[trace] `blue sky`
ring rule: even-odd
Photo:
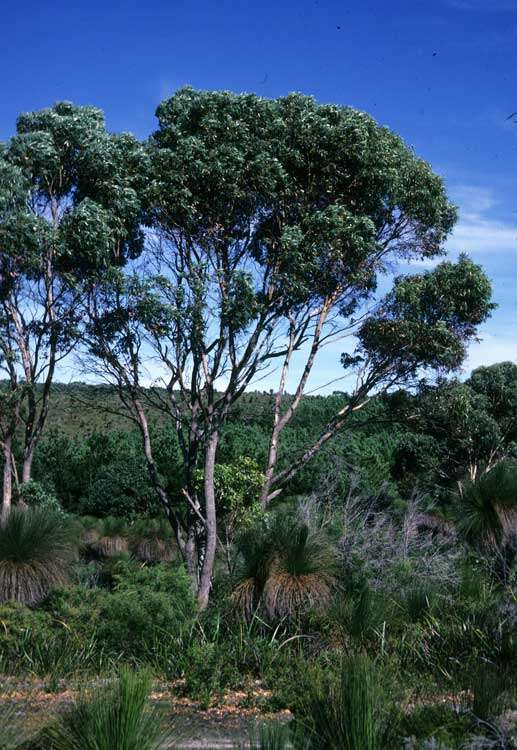
[[[449,245],[452,254],[464,250],[485,267],[493,282],[494,298],[500,307],[481,333],[483,342],[472,346],[466,369],[504,359],[517,360],[517,296],[515,268],[517,253],[517,122],[507,119],[517,108],[517,0],[393,0],[293,1],[221,0],[197,2],[162,0],[81,3],[29,0],[23,3],[5,3],[1,14],[3,89],[0,104],[0,141],[12,135],[19,112],[40,108],[62,98],[103,108],[111,130],[130,130],[143,138],[153,129],[156,104],[185,83],[201,88],[252,91],[272,98],[294,90],[315,95],[319,101],[351,105],[369,112],[380,122],[394,129],[445,178],[448,190],[460,209],[460,221]],[[339,349],[324,353],[312,385],[323,383],[339,375]]]

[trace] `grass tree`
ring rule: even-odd
[[[141,519],[133,523],[129,531],[129,546],[131,551],[137,559],[149,563],[169,562],[173,560],[175,555],[173,535],[172,530],[164,517],[159,519]]]
[[[260,498],[264,509],[373,394],[411,380],[423,369],[449,371],[459,366],[476,328],[490,313],[490,284],[481,269],[464,257],[456,264],[443,263],[431,271],[395,279],[393,289],[381,300],[376,293],[378,282],[399,261],[428,260],[441,255],[456,215],[439,177],[394,134],[365,114],[346,107],[317,104],[312,98],[294,94],[275,100],[223,92],[200,92],[184,88],[157,107],[158,127],[149,142],[151,168],[147,194],[148,243],[142,264],[130,273],[108,273],[89,301],[87,339],[91,366],[115,384],[130,416],[139,427],[150,476],[193,579],[201,608],[208,603],[217,544],[219,512],[215,484],[215,469],[221,431],[231,409],[250,385],[277,369],[279,380],[273,402],[270,438]],[[279,467],[280,441],[300,404],[320,350],[346,336],[356,337],[357,349],[342,356],[345,373],[355,373],[356,383],[345,405],[331,419],[316,440]],[[149,422],[151,409],[159,409],[177,432],[183,462],[181,491],[171,492],[158,470]],[[291,398],[285,397],[295,357],[303,362]],[[203,487],[196,486],[197,471],[203,471]]]
[[[278,620],[295,618],[312,610],[323,610],[327,608],[336,585],[336,561],[335,550],[322,530],[311,527],[295,513],[278,512],[269,515],[240,539],[239,548],[241,563],[238,573],[238,582],[233,593],[234,604],[248,619],[258,607],[262,609],[270,620]]]
[[[77,528],[60,514],[55,513],[44,507],[29,509],[14,507],[0,526],[0,602],[12,601],[30,605],[39,603],[47,594],[52,586],[63,584],[69,581],[71,565],[77,555]]]
[[[477,549],[488,554],[494,559],[496,568],[504,583],[507,579],[510,572],[517,559],[517,463],[513,461],[502,461],[485,474],[461,487],[456,513],[458,529],[467,542]]]

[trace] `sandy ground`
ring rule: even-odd
[[[176,684],[156,683],[150,696],[153,706],[159,711],[164,731],[164,748],[217,750],[225,748],[247,747],[250,731],[258,722],[271,721],[289,721],[290,715],[288,711],[272,714],[267,712],[266,705],[269,694],[256,683],[251,690],[227,692],[218,704],[205,710],[196,702],[181,696],[181,685]],[[85,684],[60,685],[56,691],[50,693],[44,682],[37,680],[23,682],[0,678],[0,708],[9,706],[15,709],[15,719],[31,732],[35,731],[72,703],[80,689],[92,687],[95,683]]]

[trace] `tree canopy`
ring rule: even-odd
[[[380,294],[397,264],[439,259],[457,216],[439,177],[394,133],[353,108],[320,104],[298,93],[271,101],[251,94],[197,91],[185,87],[157,107],[158,129],[144,145],[127,134],[108,134],[100,110],[63,103],[19,118],[17,134],[2,151],[3,186],[0,190],[1,240],[7,249],[0,278],[3,291],[3,354],[11,362],[26,361],[22,349],[40,354],[42,343],[31,343],[36,330],[45,344],[49,388],[57,356],[79,340],[83,365],[116,385],[125,410],[139,427],[149,476],[196,585],[200,606],[206,606],[212,578],[220,510],[216,491],[217,455],[224,425],[244,391],[278,369],[278,385],[273,400],[260,500],[263,510],[374,394],[416,382],[424,371],[446,373],[458,368],[476,331],[492,310],[490,283],[482,270],[464,255],[455,263],[445,261],[422,273],[394,277],[392,290]],[[280,470],[277,463],[283,435],[299,407],[320,350],[346,337],[356,338],[356,349],[341,356],[345,370],[355,374],[355,385],[317,437],[299,448]],[[162,412],[176,433],[182,464],[175,490],[165,481],[156,458],[156,440],[149,422],[151,410]],[[36,320],[18,330],[14,315],[29,284],[45,295]],[[303,361],[291,399],[284,399],[295,353]],[[7,366],[16,390],[17,368]]]

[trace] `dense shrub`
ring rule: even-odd
[[[196,612],[190,582],[183,568],[165,564],[155,566],[151,569],[129,562],[117,562],[114,578],[115,584],[113,590],[77,587],[66,590],[55,590],[44,605],[56,618],[64,621],[77,632],[86,636],[94,632],[98,647],[108,654],[135,660],[148,656],[152,644],[161,638],[180,638],[189,628]]]

